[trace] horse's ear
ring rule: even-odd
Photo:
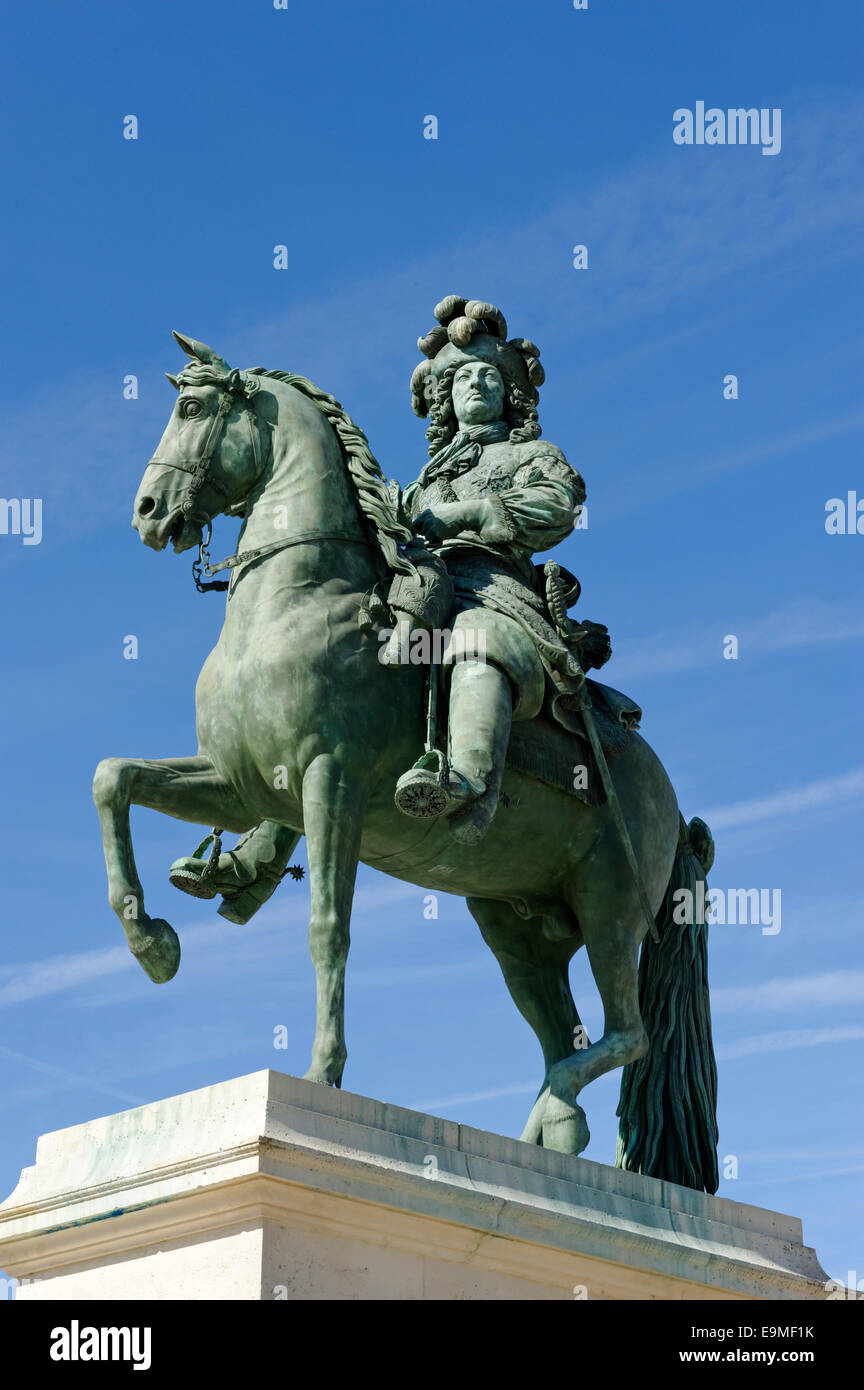
[[[172,336],[184,352],[191,357],[197,357],[196,347],[198,346],[194,340],[172,329]]]
[[[223,358],[207,345],[180,333],[172,330],[172,336],[184,352],[189,356],[201,362],[226,371],[231,370]]]
[[[165,373],[166,377],[175,389],[179,391],[180,389],[180,383],[178,377],[169,373]]]

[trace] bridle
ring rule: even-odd
[[[259,390],[259,383],[254,374],[245,374],[236,368],[230,369],[224,381],[212,382],[222,393],[201,454],[197,459],[169,460],[154,456],[149,463],[184,471],[191,476],[181,504],[181,512],[185,522],[192,518],[195,502],[205,483],[230,502],[228,491],[210,472],[212,461],[225,429],[229,415],[238,397],[242,398],[251,441],[256,479],[260,477],[262,465],[258,420],[250,400]],[[194,582],[199,593],[228,590],[230,581],[213,580],[213,576],[223,570],[234,569],[287,547],[313,540],[340,540],[365,546],[369,543],[362,537],[340,532],[311,531],[300,533],[254,549],[236,553],[215,565],[211,563],[208,546],[212,536],[212,520],[208,519],[192,568]],[[213,582],[202,582],[202,574]]]

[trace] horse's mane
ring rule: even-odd
[[[297,374],[255,367],[248,369],[250,374],[282,381],[298,390],[316,405],[331,425],[339,441],[355,491],[358,505],[369,527],[372,539],[382,554],[389,569],[414,575],[415,567],[400,551],[399,547],[413,540],[411,532],[398,521],[396,510],[383,473],[361,428],[354,422],[336,399],[316,386],[309,380]]]

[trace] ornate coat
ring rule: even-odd
[[[469,628],[485,633],[485,658],[504,668],[514,686],[514,719],[532,718],[542,706],[547,671],[567,672],[568,651],[550,624],[532,557],[562,541],[573,530],[578,508],[585,498],[584,482],[557,447],[543,440],[511,443],[508,438],[484,444],[484,430],[470,431],[430,461],[419,478],[403,495],[404,510],[413,521],[423,510],[448,502],[484,498],[492,503],[491,516],[478,532],[465,531],[435,547],[444,558],[455,586],[456,600],[451,626],[455,632]]]

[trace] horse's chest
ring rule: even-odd
[[[374,638],[363,637],[356,621],[356,600],[352,603],[319,604],[312,612],[301,606],[283,620],[227,641],[223,639],[204,664],[196,693],[199,741],[203,752],[243,800],[258,816],[297,825],[304,777],[314,758],[346,747],[352,740],[352,721],[357,712],[353,691],[368,683],[369,667],[379,674]],[[364,645],[373,647],[371,657]]]
[[[296,741],[286,737],[287,709],[297,705],[310,706],[315,702],[303,694],[305,682],[301,664],[295,667],[281,655],[277,663],[272,650],[262,646],[254,655],[243,661],[232,660],[219,648],[211,655],[199,678],[197,694],[198,737],[221,772],[235,784],[248,778],[251,768],[268,780],[279,775],[284,784],[287,770],[301,772],[293,750]]]

